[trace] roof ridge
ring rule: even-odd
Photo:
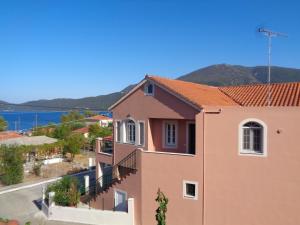
[[[189,81],[186,81],[175,79],[164,77],[159,76],[155,75],[147,75],[145,76],[146,80],[148,78],[152,79],[150,78],[154,78],[155,79],[156,78],[169,80],[174,81],[185,83],[196,85],[207,87],[212,88],[219,88],[216,86],[210,85],[201,83],[197,83]]]
[[[228,86],[222,86],[216,87],[220,89],[225,88],[241,87],[246,87],[261,86],[266,86],[269,84],[267,83],[253,83],[249,84],[236,85]],[[282,82],[270,83],[270,85],[277,85],[292,84],[299,84],[300,86],[300,81],[296,81],[294,82]]]

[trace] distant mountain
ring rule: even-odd
[[[265,66],[248,67],[237,65],[219,64],[206,67],[177,78],[180,80],[217,86],[227,86],[248,84],[257,83],[267,83],[268,68]],[[25,111],[46,110],[55,110],[80,109],[103,110],[107,110],[107,108],[131,90],[137,84],[133,84],[125,88],[119,92],[93,97],[89,97],[77,99],[62,98],[50,100],[42,100],[32,101],[20,104],[9,104],[3,101],[0,101],[0,110],[21,110]],[[271,82],[281,83],[282,82],[300,82],[300,69],[286,68],[273,66],[272,71]]]
[[[268,75],[268,67],[264,66],[248,67],[237,65],[219,64],[203,68],[192,72],[178,78],[180,80],[192,82],[197,83],[201,83],[216,86],[227,86],[248,84],[257,83],[266,83]],[[300,69],[287,68],[272,66],[271,83],[292,82],[300,81]]]
[[[3,101],[0,101],[0,110],[16,110],[21,111],[50,110],[48,111],[55,110],[62,110],[60,111],[71,109],[88,109],[98,111],[103,110],[107,110],[107,108],[119,99],[134,87],[136,85],[130,85],[121,91],[105,95],[102,95],[94,97],[89,97],[77,99],[63,98],[54,99],[50,100],[41,100],[31,101],[19,104],[9,104]]]

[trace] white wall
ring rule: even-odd
[[[89,224],[98,225],[134,225],[134,199],[129,197],[128,202],[128,212],[120,212],[101,210],[81,208],[77,208],[57,206],[51,206],[49,209],[49,214],[48,219],[51,220],[69,222]]]

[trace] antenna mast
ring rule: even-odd
[[[283,33],[277,32],[272,31],[264,28],[259,28],[258,31],[259,33],[263,33],[264,35],[268,37],[268,88],[267,105],[270,106],[271,106],[271,86],[271,57],[272,41],[272,37],[279,37],[279,36],[283,37],[287,37],[287,35]]]

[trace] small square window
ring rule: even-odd
[[[150,83],[147,83],[145,86],[145,87],[144,91],[146,95],[150,95],[153,96],[154,94],[154,84]]]
[[[195,184],[186,183],[186,195],[188,196],[195,197],[195,187],[196,189]]]
[[[184,198],[197,200],[198,198],[198,183],[196,182],[184,181],[183,184],[183,192]]]

